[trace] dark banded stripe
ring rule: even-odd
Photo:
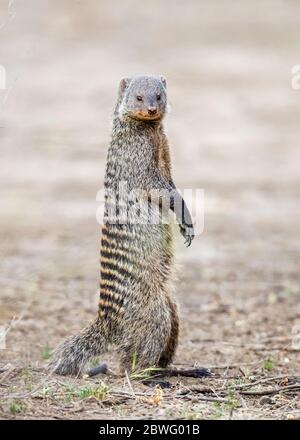
[[[99,303],[100,306],[105,309],[112,309],[118,312],[123,308],[121,306],[111,302],[110,301],[103,298],[100,298]]]
[[[100,264],[109,264],[110,262],[115,263],[121,266],[123,265],[126,266],[136,266],[136,261],[139,261],[139,258],[134,255],[129,254],[131,253],[117,252],[117,248],[115,252],[108,252],[101,250],[100,255]],[[140,268],[144,266],[139,262]]]
[[[101,279],[102,280],[107,280],[113,282],[117,282],[121,281],[122,284],[124,282],[124,278],[123,277],[119,279],[118,278],[115,274],[105,272],[102,270],[100,271]]]
[[[105,319],[109,319],[110,323],[112,321],[119,321],[122,314],[123,316],[124,312],[124,311],[120,309],[120,310],[117,311],[110,307],[102,308],[100,305],[98,313],[101,318]]]
[[[134,279],[138,281],[141,281],[141,277],[137,274],[136,270],[134,271],[125,266],[123,266],[121,261],[119,262],[115,260],[111,260],[105,261],[101,260],[101,273],[103,272],[109,274],[110,270],[111,271],[112,275],[116,275],[117,278],[119,278],[119,274],[123,279],[130,279],[128,278]],[[131,267],[133,268],[133,266],[131,263]]]
[[[127,289],[122,290],[123,285],[121,285],[121,289],[114,281],[110,280],[102,279],[100,281],[100,297],[103,291],[104,294],[107,290],[108,291],[115,293],[121,297],[124,297],[127,292]]]
[[[114,293],[109,290],[105,289],[107,290],[101,290],[100,293],[100,299],[102,299],[106,301],[111,302],[115,304],[122,305],[123,303],[123,297],[120,295]]]
[[[129,234],[124,231],[120,232],[121,231],[111,230],[103,230],[102,232],[104,236],[108,238],[108,239],[112,239],[110,238],[117,240],[117,241],[121,239],[129,242],[134,240],[135,238],[134,236],[130,236]]]
[[[115,282],[122,285],[128,284],[127,283],[130,277],[120,273],[120,271],[116,271],[106,268],[101,267],[100,274],[102,280],[107,280]]]
[[[105,237],[109,238],[113,238],[118,240],[122,239],[123,240],[131,241],[136,238],[136,234],[135,234],[130,231],[126,229],[123,229],[122,225],[118,225],[114,224],[112,225],[109,226],[111,227],[107,227],[107,225],[104,225],[102,229],[102,233]]]
[[[124,240],[122,237],[117,238],[113,238],[105,236],[102,236],[101,241],[101,249],[103,247],[107,248],[112,249],[112,253],[115,249],[119,249],[121,251],[128,252],[131,254],[140,254],[140,249],[133,245],[133,241],[129,240],[129,241]]]
[[[113,248],[117,248],[118,244],[118,242],[114,239],[109,239],[106,237],[102,236],[101,241],[101,246],[103,246],[107,247],[112,248],[113,245]]]

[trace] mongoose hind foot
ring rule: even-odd
[[[208,369],[203,367],[197,367],[199,368],[183,369],[166,369],[166,375],[169,376],[178,376],[195,378],[210,377],[214,374]]]
[[[87,375],[90,377],[92,377],[96,376],[100,374],[107,374],[108,370],[108,367],[106,363],[103,363],[96,367],[92,368],[87,371]]]

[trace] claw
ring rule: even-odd
[[[187,246],[188,247],[190,246],[194,238],[194,235],[189,235],[186,240],[185,243]]]
[[[193,238],[194,240],[193,227],[188,226],[184,225],[180,225],[180,231],[184,238],[184,244],[188,247],[191,245]]]

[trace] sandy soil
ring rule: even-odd
[[[293,1],[175,1],[127,2],[52,0],[34,0],[9,2],[0,0],[0,62],[7,70],[7,89],[0,90],[1,196],[0,327],[8,329],[5,351],[0,349],[0,418],[281,418],[299,418],[299,340],[300,308],[299,304],[300,232],[300,148],[300,92],[291,87],[291,68],[300,62],[300,3]],[[176,294],[181,310],[182,331],[175,364],[209,366],[215,374],[211,379],[170,379],[172,388],[161,391],[147,387],[138,381],[132,382],[133,392],[125,379],[113,376],[91,379],[48,377],[43,369],[51,350],[60,340],[81,328],[96,315],[100,229],[96,219],[96,193],[102,186],[110,126],[110,117],[120,77],[143,72],[164,74],[167,78],[172,111],[167,119],[174,166],[174,178],[179,188],[203,188],[205,192],[205,229],[188,250],[184,247],[182,237],[177,237],[178,280]],[[114,371],[117,364],[112,352],[103,357]],[[268,378],[268,382],[253,383]]]

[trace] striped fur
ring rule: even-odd
[[[114,115],[111,144],[108,153],[105,181],[105,211],[102,232],[100,258],[100,292],[98,316],[94,322],[77,336],[70,338],[57,348],[50,365],[55,372],[62,374],[77,374],[83,371],[87,362],[94,356],[102,354],[111,342],[116,345],[120,358],[122,368],[130,370],[135,359],[135,368],[139,369],[154,366],[167,366],[174,356],[178,337],[178,319],[177,308],[170,294],[173,265],[173,232],[170,224],[150,224],[146,221],[142,224],[136,222],[135,213],[129,212],[126,225],[118,221],[120,215],[128,206],[128,193],[137,188],[143,190],[145,195],[140,198],[140,218],[147,220],[150,215],[159,215],[159,205],[149,206],[148,199],[152,189],[171,189],[175,187],[172,181],[169,148],[162,124],[162,119],[166,106],[166,96],[165,81],[159,77],[139,77],[129,81],[124,79],[121,83],[118,100]],[[161,96],[159,107],[158,118],[153,120],[144,120],[146,110],[140,106],[135,110],[135,96],[137,91],[150,101],[159,92]],[[124,196],[119,190],[119,183],[125,181],[127,185],[127,192]],[[134,197],[129,204],[134,205]]]

